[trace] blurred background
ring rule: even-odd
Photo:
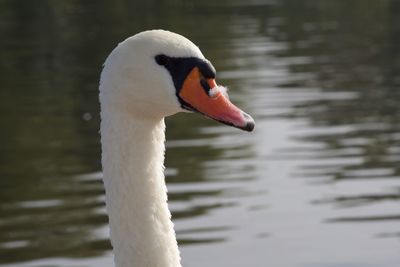
[[[102,0],[40,1],[0,0],[0,266],[56,266],[112,266],[113,262],[108,236],[100,163],[98,81],[103,62],[110,51],[125,38],[145,29],[162,28],[183,34],[197,44],[216,68],[219,83],[229,86],[231,99],[256,119],[256,131],[249,134],[221,125],[197,115],[182,114],[167,119],[167,139],[166,172],[170,202],[184,265],[188,267],[212,266],[299,267],[398,267],[400,261],[400,0],[301,0],[226,0],[112,1]]]

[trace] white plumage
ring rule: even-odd
[[[166,31],[154,30],[140,33],[123,41],[112,52],[106,60],[100,81],[101,131],[103,178],[106,191],[106,206],[109,218],[111,240],[115,256],[115,264],[119,267],[181,267],[180,257],[170,212],[167,203],[167,193],[164,177],[164,170],[165,130],[164,117],[191,108],[190,100],[184,109],[182,103],[188,102],[179,97],[180,88],[175,87],[172,71],[156,62],[155,55],[165,55],[172,58],[193,58],[206,61],[198,47],[182,36]],[[238,110],[233,110],[233,105],[226,108],[227,112],[220,116],[214,111],[209,114],[202,112],[206,115],[247,130],[252,130],[254,124],[247,114],[243,115]],[[235,118],[227,116],[235,112]]]

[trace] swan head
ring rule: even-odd
[[[248,131],[252,131],[254,127],[254,120],[248,115],[231,103],[223,86],[218,86],[215,80],[216,72],[213,66],[203,55],[197,46],[183,36],[165,30],[152,30],[139,33],[120,43],[111,53],[106,60],[101,76],[100,87],[100,101],[103,109],[106,107],[134,114],[141,117],[165,117],[183,111],[197,112],[220,122]]]

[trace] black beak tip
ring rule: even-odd
[[[255,123],[252,117],[249,115],[243,112],[243,114],[246,119],[246,123],[242,129],[249,132],[253,131],[254,127],[255,127]]]
[[[255,122],[253,121],[248,121],[244,127],[243,130],[250,132],[253,131],[253,130],[255,126]]]

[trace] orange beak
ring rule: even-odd
[[[195,110],[215,120],[247,131],[252,131],[255,125],[254,120],[247,114],[242,111],[233,104],[230,101],[224,94],[218,91],[214,94],[209,94],[210,89],[217,87],[217,85],[214,79],[205,79],[197,67],[194,67],[186,78],[180,91],[178,96],[188,104]]]

